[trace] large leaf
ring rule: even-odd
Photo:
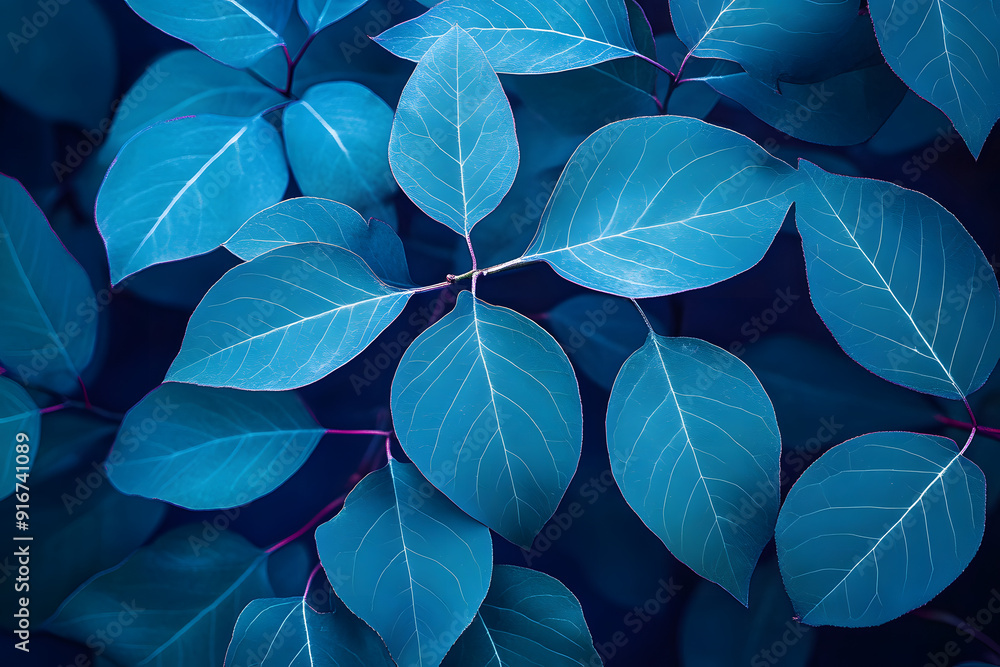
[[[996,327],[1000,304],[1000,293],[992,268],[979,247],[954,216],[929,197],[886,182],[828,174],[810,162],[800,161],[803,185],[796,199],[796,222],[803,241],[811,298],[817,311],[844,350],[859,363],[888,380],[925,393],[959,399],[982,386],[1000,356],[1000,333]]]
[[[92,358],[96,340],[98,311],[94,293],[86,273],[62,244],[29,194],[15,179],[0,174],[0,282],[3,286],[3,297],[0,302],[0,363],[22,384],[42,386],[58,393],[72,393],[78,385],[80,374]]]
[[[233,507],[246,504],[272,491],[286,481],[305,461],[326,432],[294,393],[250,392],[167,382],[153,390],[129,411],[122,423],[107,463],[108,476],[116,487],[125,493],[164,500],[189,509],[201,510]]]
[[[978,549],[985,527],[985,478],[978,467],[960,454],[954,442],[947,438],[906,432],[878,432],[854,438],[830,450],[806,470],[789,492],[778,519],[775,538],[783,580],[797,612],[805,624],[856,627],[872,626],[887,622],[931,600],[964,570]]]
[[[319,557],[336,592],[346,605],[380,634],[398,664],[425,667],[436,667],[463,630],[471,623],[489,588],[492,566],[492,549],[489,531],[462,512],[432,487],[412,465],[391,460],[387,466],[365,477],[350,494],[341,513],[315,531]]]
[[[399,57],[418,62],[436,41],[456,24],[464,29],[482,46],[495,72],[515,74],[539,74],[574,69],[637,54],[630,30],[625,3],[621,0],[570,0],[561,3],[529,0],[444,0],[420,16],[383,32],[374,40]]]
[[[547,574],[511,565],[498,565],[494,569],[488,593],[474,621],[461,636],[444,661],[445,667],[465,667],[471,665],[494,667],[512,667],[529,664],[550,667],[576,667],[582,665],[602,665],[601,660],[596,651],[579,602],[563,584]]]
[[[1000,77],[1000,58],[996,57],[1000,44],[1000,16],[994,3],[982,1],[948,2],[944,0],[928,0],[912,3],[901,3],[888,0],[870,0],[868,5],[881,49],[889,65],[913,91],[936,106],[949,117],[975,157],[979,155],[988,135],[1000,114],[1000,89],[994,84]]]
[[[581,453],[582,419],[578,385],[567,357],[548,333],[519,313],[482,302],[468,292],[461,292],[454,309],[407,347],[392,383],[391,406],[396,432],[405,451],[421,472],[462,509],[514,543],[527,548],[556,509],[573,476]]]
[[[291,12],[293,0],[187,0],[126,0],[130,7],[142,18],[164,32],[189,43],[208,55],[231,67],[242,68],[250,66],[271,50],[286,44],[281,34]]]
[[[156,667],[215,667],[223,662],[230,637],[240,612],[252,600],[273,595],[267,576],[266,555],[232,530],[213,533],[214,540],[207,539],[201,523],[182,526],[160,537],[152,544],[137,551],[119,565],[89,580],[68,599],[45,625],[45,629],[57,635],[83,643],[100,631],[107,632],[109,619],[119,619],[121,635],[105,645],[105,655],[118,664]]]
[[[151,265],[207,253],[222,244],[252,215],[280,200],[288,183],[288,171],[278,133],[263,117],[239,118],[204,115],[182,118],[154,125],[134,136],[123,147],[108,172],[97,197],[96,221],[107,247],[112,283],[116,283]]]
[[[519,162],[519,155],[512,111],[500,82],[478,44],[461,27],[455,26],[444,35],[424,54],[402,92],[392,128],[389,144],[389,159],[394,174],[404,192],[427,214],[466,237],[474,225],[496,208],[513,183]]]
[[[659,296],[706,286],[732,277],[756,264],[770,245],[791,203],[792,169],[744,136],[688,117],[645,117],[611,123],[587,138],[570,158],[542,215],[541,227],[523,259],[547,261],[561,276],[590,288],[629,297]]]
[[[326,27],[338,21],[365,4],[366,0],[298,0],[297,7],[300,15],[313,35]]]
[[[167,373],[166,380],[251,390],[274,390],[293,389],[319,380],[361,352],[401,311],[412,292],[388,286],[378,279],[357,255],[336,246],[320,243],[302,243],[278,248],[227,272],[208,292],[189,321],[182,347]]]
[[[770,539],[778,512],[780,437],[772,405],[752,371],[735,356],[704,341],[690,338],[667,338],[651,333],[645,345],[627,360],[614,384],[608,408],[607,433],[612,472],[628,503],[674,555],[700,575],[718,583],[746,606],[752,572],[763,548]]]
[[[396,192],[396,184],[389,169],[388,146],[393,117],[391,108],[368,88],[349,80],[318,84],[308,89],[300,101],[290,104],[284,112],[283,125],[289,163],[303,193],[344,203],[366,214],[371,213]]]
[[[41,417],[40,412],[28,392],[15,382],[5,377],[0,377],[0,438],[0,442],[6,443],[0,463],[0,499],[5,498],[14,492],[19,480],[24,484],[24,488],[30,488],[27,474],[35,460],[41,428]]]
[[[283,201],[256,214],[240,227],[234,235],[223,244],[226,248],[242,259],[248,261],[276,248],[302,242],[320,242],[339,246],[359,256],[381,280],[405,286],[411,282],[402,242],[387,224],[373,219],[367,222],[353,208],[338,202],[312,197],[300,197]]]

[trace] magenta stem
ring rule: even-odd
[[[950,625],[974,637],[997,654],[1000,654],[1000,646],[992,639],[957,616],[949,612],[941,610],[924,608],[919,608],[912,613],[917,616],[930,620]]]
[[[39,414],[47,414],[59,411],[69,406],[68,402],[47,407],[39,410]]]
[[[308,578],[306,583],[305,588],[303,595],[303,604],[308,604],[308,597],[311,585],[313,580],[321,568],[322,564],[318,562],[311,572]],[[319,612],[310,605],[310,609],[311,609],[315,612],[319,613]]]
[[[317,525],[328,514],[343,505],[347,495],[346,493],[340,496],[326,506],[311,519],[307,524],[291,535],[266,550],[266,554],[270,554],[287,545],[306,533]]]
[[[391,432],[382,430],[366,429],[359,430],[331,429],[327,429],[325,434],[343,434],[347,435],[351,434],[364,435],[368,435],[389,436]]]

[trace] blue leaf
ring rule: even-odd
[[[378,220],[365,221],[354,209],[338,202],[312,197],[300,197],[283,201],[253,216],[223,245],[246,262],[276,248],[303,242],[321,242],[339,246],[359,256],[381,280],[399,285],[407,285],[411,283],[402,242],[389,226]]]
[[[297,182],[305,195],[320,197],[344,203],[367,215],[371,213],[396,192],[396,183],[389,168],[388,147],[393,115],[391,108],[368,88],[349,80],[318,84],[308,89],[300,101],[290,104],[284,111],[283,128],[288,158]]]
[[[609,124],[583,142],[568,162],[543,213],[540,228],[523,260],[545,260],[562,276],[585,287],[628,297],[655,297],[706,286],[739,274],[758,262],[773,240],[792,201],[790,195],[794,170],[742,135],[688,117],[645,117]]]
[[[492,548],[489,530],[463,513],[432,487],[412,465],[391,460],[387,466],[366,476],[349,495],[340,513],[315,531],[320,560],[338,596],[356,614],[380,634],[397,664],[437,667],[453,643],[473,619],[489,588],[492,566]]]
[[[345,17],[366,3],[366,0],[298,0],[297,5],[300,16],[313,34]]]
[[[371,629],[344,608],[325,613],[315,612],[302,597],[281,599],[258,599],[247,605],[238,618],[225,659],[224,667],[393,667],[393,663],[380,639]]]
[[[903,4],[886,0],[870,0],[869,7],[879,44],[887,62],[901,79],[916,93],[936,106],[950,118],[968,146],[974,157],[978,157],[993,126],[1000,115],[1000,89],[995,84],[1000,77],[1000,59],[995,57],[1000,47],[1000,16],[992,2],[971,2],[951,3],[940,0]]]
[[[95,296],[87,274],[62,244],[31,197],[18,181],[0,174],[0,279],[4,292],[0,305],[0,361],[21,384],[41,386],[60,394],[70,394],[77,388],[80,375],[93,356],[97,332],[97,319],[92,304],[96,305]]]
[[[100,631],[106,633],[109,618],[122,618],[120,636],[105,645],[104,655],[119,664],[155,667],[215,667],[222,663],[239,614],[252,600],[273,595],[267,576],[266,554],[231,530],[217,532],[213,541],[206,539],[202,524],[189,524],[175,529],[135,552],[119,565],[92,578],[73,594],[43,628],[56,635],[83,643]]]
[[[796,222],[803,241],[812,302],[837,341],[855,361],[888,380],[919,391],[958,400],[981,387],[1000,357],[1000,333],[995,325],[1000,309],[1000,293],[993,270],[978,246],[956,218],[929,197],[886,182],[828,174],[809,162],[799,161],[803,184],[796,200]]]
[[[229,271],[209,291],[191,317],[180,352],[167,372],[166,380],[251,390],[276,390],[293,389],[319,380],[358,354],[399,315],[412,292],[389,286],[380,281],[357,255],[338,247],[320,243],[302,243],[275,249]]]
[[[201,510],[241,506],[266,495],[282,484],[301,467],[325,433],[302,402],[293,393],[251,392],[183,384],[167,383],[156,388],[131,409],[123,420],[106,465],[110,481],[122,492],[166,501],[190,509]]]
[[[132,137],[123,147],[108,172],[97,197],[96,222],[107,247],[112,283],[116,283],[148,266],[207,253],[222,244],[252,215],[282,199],[289,177],[279,135],[264,118],[234,118],[206,115],[187,117],[157,124]]]
[[[814,625],[864,627],[882,624],[928,602],[961,574],[977,551],[985,528],[985,478],[977,466],[961,456],[954,442],[947,438],[906,432],[878,432],[854,438],[830,450],[806,470],[789,492],[778,519],[775,537],[783,581],[802,622]]]
[[[582,419],[578,386],[567,356],[544,330],[517,312],[483,303],[468,292],[460,293],[454,310],[418,337],[404,353],[392,383],[391,408],[397,435],[406,453],[421,472],[462,509],[514,543],[527,548],[556,509],[575,472],[581,451]]]
[[[419,61],[438,39],[458,24],[483,48],[495,72],[515,74],[540,74],[585,67],[618,58],[638,55],[630,30],[626,8],[623,0],[573,0],[563,3],[528,0],[445,0],[418,17],[389,29],[373,39],[398,57]]]
[[[133,11],[155,27],[194,46],[211,57],[233,68],[245,68],[256,62],[269,51],[286,43],[281,34],[292,10],[293,0],[215,0],[208,2],[201,0],[126,0]]]
[[[25,487],[30,488],[28,473],[36,457],[41,428],[41,414],[28,392],[15,382],[5,377],[0,377],[0,442],[8,443],[4,446],[3,458],[0,462],[0,499],[6,498],[15,491],[16,483],[20,481]]]
[[[581,665],[602,665],[601,659],[596,651],[579,602],[573,594],[558,580],[544,573],[510,565],[496,565],[488,593],[474,621],[461,636],[442,664],[446,667],[466,667],[472,665],[491,667],[511,667],[528,664],[550,667],[577,667]]]
[[[474,225],[497,207],[513,183],[519,162],[519,155],[512,111],[502,87],[479,45],[461,27],[455,26],[434,43],[421,59],[402,92],[393,124],[389,145],[389,158],[393,173],[406,195],[432,218],[467,236]]]
[[[761,552],[770,539],[778,510],[780,437],[771,402],[751,370],[735,356],[704,341],[690,338],[667,338],[651,333],[645,345],[625,363],[614,385],[608,407],[607,432],[612,471],[626,501],[675,556],[700,575],[718,583],[746,606],[751,575]]]
[[[36,483],[46,482],[79,467],[89,468],[104,459],[113,442],[119,426],[118,422],[99,416],[83,408],[68,407],[42,416],[41,425],[45,445],[38,454],[33,464],[31,479]]]

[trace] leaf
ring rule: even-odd
[[[758,262],[771,243],[791,203],[790,192],[794,170],[742,135],[687,117],[650,117],[624,120],[606,126],[586,139],[568,161],[543,214],[540,229],[522,260],[544,260],[565,278],[592,289],[629,297],[655,297],[706,286],[739,274]]]
[[[37,484],[61,475],[77,467],[88,467],[96,461],[103,460],[111,446],[119,426],[118,422],[102,417],[82,408],[67,407],[44,415],[41,420],[41,438],[45,444],[34,458],[31,479]]]
[[[41,429],[41,413],[28,392],[15,382],[5,377],[0,377],[0,442],[5,442],[3,459],[0,463],[0,500],[9,496],[15,491],[17,481],[28,480],[28,475],[19,478],[18,473],[27,473],[35,461]],[[24,451],[18,452],[19,447]]]
[[[99,631],[107,631],[108,618],[120,618],[121,636],[107,643],[104,654],[113,661],[127,665],[158,667],[209,667],[223,663],[228,642],[240,611],[252,600],[273,595],[267,578],[266,555],[232,530],[216,532],[214,540],[207,538],[202,525],[189,524],[172,530],[128,557],[123,563],[92,578],[73,594],[43,627],[51,633],[83,643]]]
[[[675,556],[702,577],[715,581],[746,606],[751,576],[761,552],[771,537],[779,503],[780,436],[771,403],[751,370],[736,357],[704,341],[691,338],[668,338],[651,333],[645,345],[625,362],[612,390],[607,417],[607,434],[612,471],[626,501]]]
[[[806,470],[790,491],[779,514],[775,538],[783,580],[799,616],[805,624],[862,627],[883,624],[931,600],[963,571],[977,551],[985,528],[985,478],[977,466],[961,456],[955,442],[947,438],[907,432],[880,432],[857,437],[833,448]]]
[[[496,208],[513,183],[519,162],[519,156],[512,112],[500,82],[479,46],[464,30],[455,26],[444,35],[424,54],[402,92],[389,139],[389,159],[392,170],[403,192],[431,217],[466,237],[474,225]]]
[[[911,90],[936,106],[950,118],[973,154],[977,159],[994,124],[1000,116],[1000,90],[994,84],[1000,77],[1000,59],[994,57],[1000,48],[1000,18],[993,3],[983,2],[952,3],[936,0],[905,4],[879,0],[870,0],[869,7],[879,44],[888,64]]]
[[[402,242],[387,224],[373,219],[367,222],[353,208],[341,203],[314,197],[300,197],[283,201],[254,215],[223,245],[246,262],[276,248],[303,242],[320,242],[335,245],[357,254],[382,281],[401,285],[411,284]]]
[[[347,80],[315,85],[307,90],[301,101],[295,102],[286,107],[283,119],[283,129],[289,163],[303,194],[338,201],[367,214],[396,192],[396,185],[389,167],[388,154],[389,136],[393,117],[391,108],[371,91],[359,84]]]
[[[418,17],[391,28],[373,39],[398,57],[418,62],[435,42],[455,25],[461,26],[482,47],[494,70],[499,73],[520,74],[541,74],[579,68],[637,54],[629,27],[627,11],[623,0],[571,0],[562,4],[532,0],[444,0]]]
[[[444,661],[445,667],[464,667],[470,665],[487,665],[491,667],[510,667],[527,664],[561,667],[603,664],[596,651],[579,602],[573,594],[558,580],[544,573],[510,565],[496,565],[489,591],[473,623],[461,636]]]
[[[156,387],[126,414],[106,465],[109,478],[122,492],[166,501],[189,509],[202,510],[241,506],[266,495],[282,484],[302,466],[325,432],[298,397],[291,393],[251,392],[183,384],[167,383]]]
[[[225,659],[224,667],[392,667],[393,663],[380,639],[373,631],[345,608],[326,613],[317,613],[300,597],[281,599],[260,599],[252,601],[240,614]]]
[[[345,17],[365,4],[366,0],[298,0],[297,5],[300,16],[313,34]]]
[[[126,0],[129,6],[142,18],[160,30],[190,44],[211,57],[233,68],[246,68],[259,60],[269,51],[285,44],[281,34],[291,12],[293,0],[213,0],[209,3],[202,0],[173,0],[166,2],[159,0]]]
[[[58,394],[71,394],[77,389],[81,373],[93,357],[97,332],[95,296],[87,274],[62,244],[29,194],[17,180],[0,174],[0,279],[4,292],[0,305],[0,362],[20,384],[44,387]]]
[[[360,258],[347,250],[323,243],[303,243],[277,248],[229,271],[213,286],[191,316],[181,349],[167,373],[166,380],[249,390],[280,390],[297,388],[319,380],[358,354],[399,315],[412,292],[388,286],[375,277]]]
[[[341,512],[315,531],[320,559],[338,596],[352,611],[380,634],[397,664],[437,667],[460,634],[471,622],[488,589],[492,568],[492,549],[489,531],[466,515],[435,490],[412,465],[391,460],[387,466],[366,476],[350,493]]]
[[[829,174],[805,160],[799,162],[804,186],[796,198],[796,222],[803,241],[811,298],[817,311],[838,342],[853,359],[881,377],[918,391],[960,400],[983,384],[1000,356],[1000,334],[995,327],[1000,305],[1000,293],[993,270],[978,246],[956,218],[929,197],[886,182]]]
[[[207,253],[222,244],[252,215],[282,199],[289,178],[279,135],[263,117],[239,118],[205,115],[186,117],[154,125],[136,135],[125,144],[106,175],[96,201],[96,221],[107,247],[112,283],[119,283],[126,277],[152,265]]]
[[[460,293],[454,309],[417,338],[404,353],[392,382],[391,407],[396,432],[407,455],[428,479],[463,510],[514,543],[527,548],[556,509],[575,472],[581,450],[582,435],[581,406],[576,379],[566,355],[543,329],[518,313],[482,302],[467,292]]]

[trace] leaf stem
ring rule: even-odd
[[[634,55],[640,59],[650,64],[669,75],[672,79],[675,78],[675,74],[665,66],[655,60],[648,57],[640,53],[634,52]]]
[[[529,258],[521,257],[484,269],[472,270],[459,275],[449,274],[447,277],[449,283],[453,283],[458,281],[472,278],[477,274],[480,276],[497,273],[531,263],[533,260]]]
[[[954,614],[943,610],[923,608],[915,609],[913,614],[919,617],[953,626],[953,627],[974,637],[997,654],[1000,654],[1000,645],[979,630],[971,626],[965,621]]]
[[[303,604],[308,605],[308,597],[311,585],[313,580],[323,565],[319,561],[315,566],[308,577],[303,595]],[[321,613],[310,605],[309,606],[314,612]]]
[[[326,515],[342,506],[348,494],[344,493],[326,506],[321,510],[304,526],[288,537],[282,540],[266,550],[265,553],[270,554],[287,545],[306,533],[317,525]]]
[[[361,430],[337,429],[327,429],[325,434],[349,434],[370,435],[387,436],[391,435],[391,432],[382,430],[367,429]]]
[[[635,306],[650,332],[654,334],[656,333],[650,321],[647,317],[643,310],[640,306],[637,299],[633,298],[630,298],[631,303]]]

